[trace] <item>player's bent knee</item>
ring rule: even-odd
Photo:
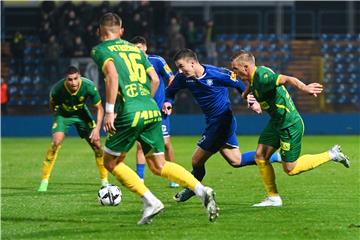
[[[231,166],[234,168],[239,168],[240,166],[241,161],[240,160],[238,161],[228,161],[228,162],[230,165]]]
[[[157,176],[160,176],[161,174],[161,169],[157,168],[153,168],[151,167],[150,169],[153,174]]]
[[[287,166],[285,163],[283,166],[283,171],[289,176],[293,176],[297,174],[297,173],[293,171],[292,172],[293,168],[292,166]]]
[[[165,164],[166,163],[165,158],[163,153],[159,154],[155,154],[151,152],[145,155],[147,164],[149,168],[154,175],[161,175],[161,173],[162,169]]]
[[[265,159],[264,153],[263,155],[261,152],[256,152],[255,155],[255,160],[258,159]]]
[[[52,143],[53,148],[58,148],[62,143],[62,141],[60,140],[53,140]]]
[[[111,156],[111,155],[105,153],[104,156],[104,167],[110,172],[112,172],[117,165],[119,163],[116,161],[116,157]]]

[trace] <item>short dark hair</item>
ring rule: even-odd
[[[79,71],[77,67],[73,66],[69,66],[65,72],[65,74],[66,76],[71,74],[78,73],[79,73]]]
[[[130,41],[131,43],[136,44],[140,44],[147,45],[147,42],[145,38],[141,36],[137,36],[133,37]]]
[[[196,60],[198,63],[198,59],[196,53],[190,49],[182,49],[180,50],[174,55],[173,60],[176,61],[181,59],[188,58]]]
[[[101,18],[99,23],[100,25],[101,26],[107,27],[120,26],[121,28],[122,24],[122,20],[116,13],[108,12],[109,13],[105,13]]]

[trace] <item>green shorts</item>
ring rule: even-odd
[[[302,119],[298,119],[300,120],[288,127],[281,129],[274,127],[272,123],[268,123],[268,124],[262,132],[259,139],[258,143],[261,144],[272,146],[278,150],[280,147],[280,152],[282,160],[286,162],[293,162],[297,160],[301,152],[302,138],[304,131],[304,125]]]
[[[141,143],[145,155],[151,151],[152,149],[154,153],[164,153],[164,141],[162,131],[162,119],[161,114],[159,110],[144,110],[136,112],[118,114],[118,116],[115,120],[114,125],[116,129],[116,132],[112,134],[108,134],[106,139],[104,151],[108,153],[115,156],[120,156],[121,153],[127,153],[137,140]]]
[[[52,133],[59,132],[63,132],[67,134],[70,127],[70,126],[75,125],[76,128],[79,136],[82,138],[86,138],[89,137],[92,131],[96,126],[96,124],[94,120],[90,119],[89,118],[85,119],[82,117],[74,115],[70,117],[65,117],[59,114],[56,114],[54,118],[54,122],[52,128]]]

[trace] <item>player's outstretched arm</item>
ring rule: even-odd
[[[106,113],[104,119],[104,128],[105,132],[112,132],[116,131],[114,124],[115,115],[114,110],[115,104],[118,88],[118,74],[114,64],[113,61],[108,61],[105,66],[104,69],[105,78],[106,98],[106,110],[105,108]]]
[[[278,80],[278,84],[281,85],[289,84],[294,87],[300,90],[301,91],[308,93],[316,97],[317,97],[317,94],[319,94],[323,91],[323,87],[321,84],[317,83],[311,83],[307,85],[298,79],[294,77],[284,75],[280,75],[280,79]]]

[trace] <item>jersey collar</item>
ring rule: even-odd
[[[80,77],[80,81],[78,89],[73,93],[68,88],[66,84],[66,80],[64,80],[64,86],[67,91],[70,95],[75,96],[79,91],[81,87],[82,83],[82,79]]]
[[[207,72],[206,70],[207,70],[205,66],[204,65],[200,65],[204,68],[204,72],[202,76],[198,77],[195,76],[194,78],[198,80],[200,80],[206,76]]]
[[[254,78],[257,68],[255,65],[254,71],[251,76],[250,81],[250,85],[253,85],[253,82]]]

